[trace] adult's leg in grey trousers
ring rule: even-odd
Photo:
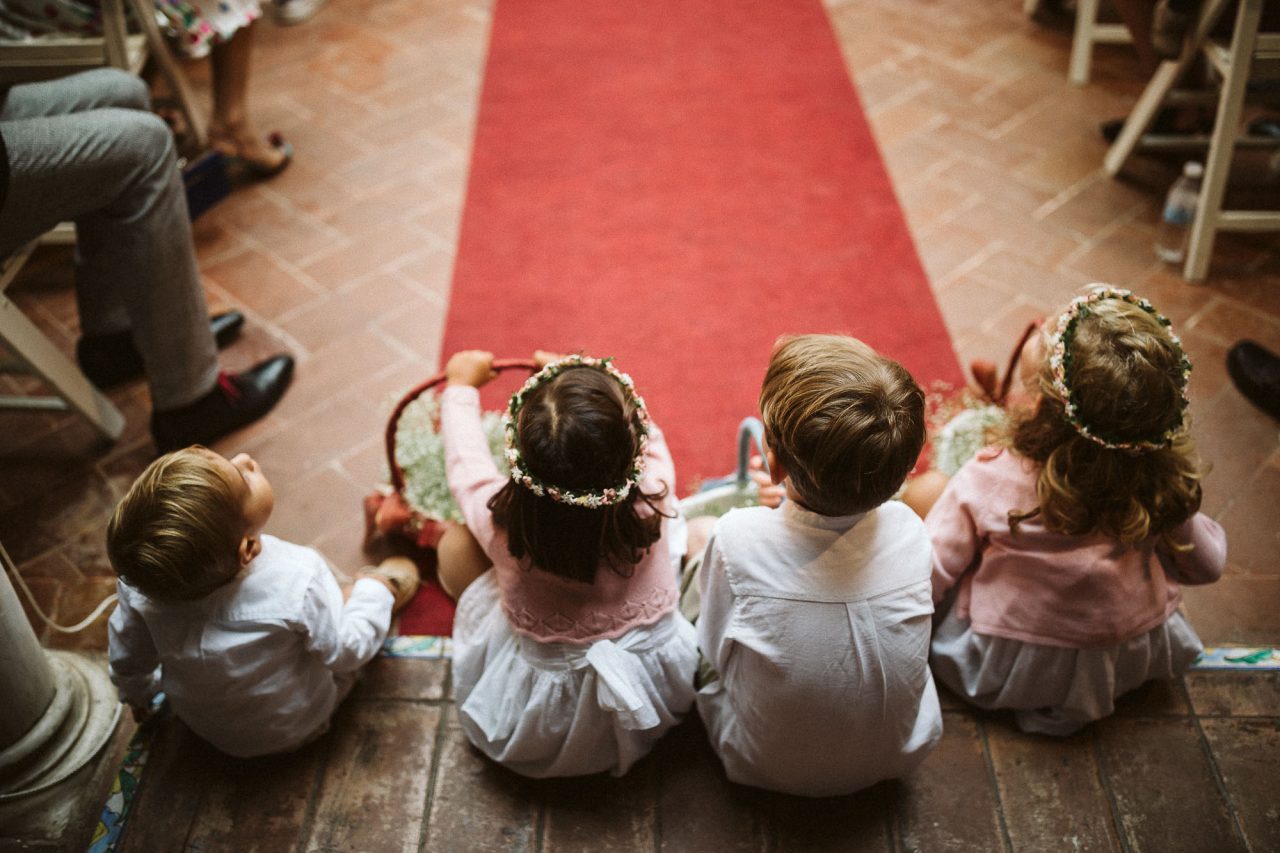
[[[147,96],[141,81],[116,69],[98,69],[58,80],[12,87],[0,112],[0,128],[10,160],[10,187],[0,215],[0,251],[9,252],[64,220],[77,225],[76,282],[82,332],[92,335],[130,329],[144,363],[155,410],[178,408],[207,394],[217,381],[218,364],[196,261],[186,202],[171,133],[163,121],[146,110]]]

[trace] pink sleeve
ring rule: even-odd
[[[1215,521],[1202,513],[1198,513],[1172,533],[1170,538],[1180,545],[1191,545],[1190,550],[1175,550],[1167,546],[1162,538],[1157,545],[1157,553],[1167,575],[1178,583],[1190,585],[1211,583],[1219,579],[1225,567],[1226,559],[1226,538],[1222,527]]]
[[[494,463],[482,425],[479,391],[469,386],[448,386],[441,395],[441,429],[445,450],[446,476],[450,490],[470,531],[486,549],[493,534],[492,517],[486,503],[507,481]]]
[[[925,523],[933,548],[932,589],[935,603],[941,601],[945,594],[979,558],[982,541],[969,501],[970,483],[967,474],[970,467],[976,463],[971,462],[959,471],[951,480],[926,517]]]

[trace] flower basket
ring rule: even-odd
[[[442,371],[411,389],[400,399],[390,415],[384,432],[389,482],[378,487],[364,499],[366,551],[380,536],[392,544],[424,550],[434,549],[445,531],[462,520],[447,487],[442,439],[439,433],[439,404],[434,392],[446,379]],[[500,471],[506,469],[500,416],[496,413],[485,413],[483,424]],[[515,370],[536,371],[538,366],[531,360],[496,360],[493,366],[496,371]]]

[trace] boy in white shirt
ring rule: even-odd
[[[760,396],[771,479],[785,485],[787,499],[776,509],[763,506],[731,511],[716,522],[697,573],[702,607],[695,627],[704,662],[696,704],[731,781],[806,796],[842,795],[908,772],[920,762],[941,737],[941,713],[928,662],[932,607],[930,542],[922,522],[908,507],[892,499],[917,459],[925,438],[924,395],[904,368],[851,337],[808,335],[781,340],[772,355]]]
[[[118,605],[109,622],[110,676],[137,717],[144,717],[156,692],[163,690],[176,713],[192,730],[225,753],[245,757],[292,750],[326,732],[333,711],[351,689],[360,668],[377,653],[388,632],[393,611],[409,601],[418,587],[417,567],[407,558],[390,558],[376,568],[366,568],[345,595],[320,553],[261,533],[274,507],[273,489],[254,460],[243,452],[229,460],[206,448],[195,446],[157,458],[139,477],[116,508],[107,528],[108,553],[118,576]]]

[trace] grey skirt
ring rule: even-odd
[[[952,608],[935,628],[929,660],[936,680],[979,708],[1013,710],[1019,728],[1028,733],[1064,736],[1074,733],[1086,724],[1112,714],[1116,698],[1152,679],[1174,679],[1187,669],[1203,649],[1201,641],[1180,611],[1175,611],[1162,625],[1117,645],[1082,649],[1044,645],[975,633],[968,620],[958,617]]]

